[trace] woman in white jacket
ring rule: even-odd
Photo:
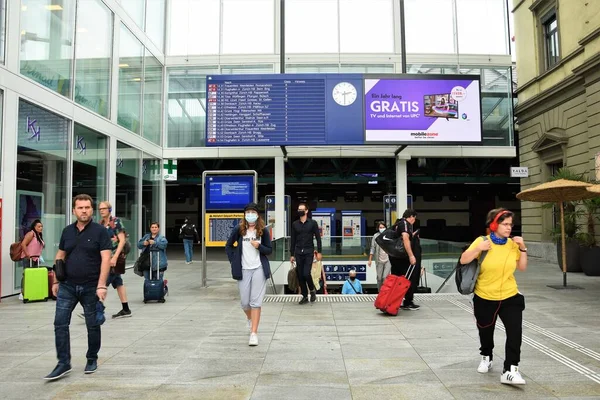
[[[373,256],[375,256],[377,279],[377,285],[379,291],[385,279],[391,272],[391,265],[388,254],[376,243],[376,237],[385,231],[388,228],[384,222],[380,222],[378,225],[378,232],[376,232],[372,239],[370,253],[368,262],[368,266],[371,267]]]

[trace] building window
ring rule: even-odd
[[[547,13],[541,21],[542,23],[544,46],[546,69],[550,69],[559,62],[560,58],[559,45],[558,22],[555,9]]]

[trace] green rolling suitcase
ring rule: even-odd
[[[38,301],[48,301],[48,271],[46,267],[31,267],[24,269],[23,290],[23,303]]]

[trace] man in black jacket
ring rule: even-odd
[[[322,246],[321,237],[318,225],[314,220],[308,218],[308,208],[305,203],[301,203],[298,207],[298,215],[299,219],[292,224],[290,245],[291,263],[296,263],[296,268],[303,298],[298,304],[306,304],[308,301],[308,290],[310,289],[311,296],[310,301],[315,303],[316,299],[316,292],[313,280],[312,281],[311,271],[314,254],[313,236],[317,240],[317,260],[321,262],[322,256]]]
[[[415,242],[413,236],[413,225],[416,220],[417,213],[411,209],[407,209],[403,214],[402,218],[397,220],[393,228],[398,236],[402,238],[407,254],[407,258],[390,257],[391,269],[391,273],[398,276],[407,274],[408,270],[411,265],[416,265],[410,277],[411,285],[406,294],[401,308],[404,310],[417,310],[421,307],[413,302],[414,294],[420,278],[420,269],[417,263],[417,253],[413,247],[415,244],[419,244],[419,249],[418,254],[420,258],[420,243]]]

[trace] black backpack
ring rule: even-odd
[[[184,237],[195,236],[195,226],[192,224],[186,224],[183,228],[182,233]]]

